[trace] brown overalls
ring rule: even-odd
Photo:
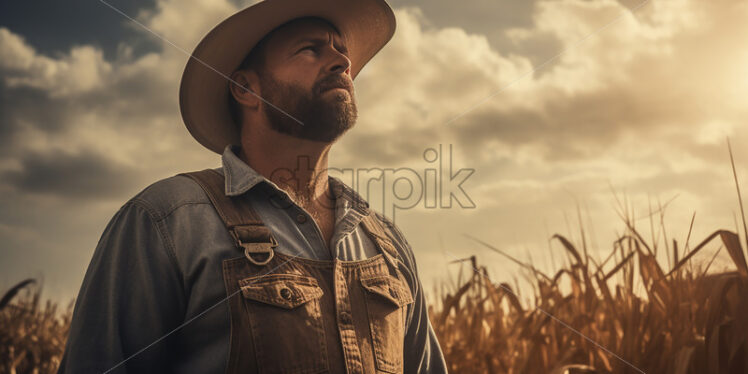
[[[402,373],[406,314],[406,306],[413,302],[411,291],[399,267],[403,265],[400,256],[371,209],[362,221],[364,229],[381,253],[367,259],[355,261],[324,261],[297,257],[274,251],[277,244],[270,230],[264,225],[245,198],[225,196],[224,179],[219,173],[209,170],[184,174],[192,178],[204,189],[238,246],[238,252],[245,256],[223,260],[223,276],[228,298],[231,322],[231,337],[227,373],[285,374],[340,373],[356,374]]]

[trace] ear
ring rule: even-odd
[[[254,109],[258,107],[260,102],[259,81],[257,74],[253,71],[248,69],[235,71],[231,76],[230,89],[232,95],[237,102],[242,106]]]

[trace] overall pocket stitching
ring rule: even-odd
[[[413,298],[402,284],[402,280],[389,275],[379,275],[359,279],[365,291],[365,298],[377,368],[388,373],[401,373],[403,363],[402,352],[393,360],[388,357],[385,347],[387,344],[385,334],[390,324],[397,324],[398,339],[404,336],[403,310],[404,306],[413,302]],[[384,301],[393,309],[385,315],[376,315],[377,309]]]
[[[404,306],[413,302],[412,295],[406,289],[401,280],[388,275],[382,275],[365,278],[361,278],[361,282],[364,288],[372,293],[382,296],[399,307]]]
[[[318,285],[315,279],[311,278],[311,282],[308,280],[280,278],[281,279],[271,279],[260,282],[240,282],[248,284],[240,286],[242,293],[245,298],[262,302],[287,309],[293,309],[309,301],[320,298],[323,294],[322,290]],[[288,289],[288,296],[284,297],[283,291]]]
[[[319,286],[317,281],[314,277],[296,274],[273,274],[257,277],[240,279],[239,284],[245,300],[246,313],[251,329],[251,335],[254,343],[258,364],[258,368],[261,373],[269,370],[275,373],[281,368],[283,374],[311,374],[329,371],[329,364],[327,360],[327,348],[325,340],[324,324],[321,312],[320,299],[324,292]],[[299,362],[295,364],[287,360],[282,362],[284,366],[277,366],[273,369],[269,369],[265,365],[279,364],[266,355],[274,349],[266,346],[275,333],[268,331],[268,320],[261,321],[263,317],[267,317],[267,312],[286,313],[292,313],[294,309],[300,312],[302,308],[309,311],[308,315],[300,316],[304,321],[297,320],[297,331],[302,324],[309,329],[309,339],[316,335],[315,356],[310,356],[308,362]],[[276,311],[272,309],[262,312],[255,309],[263,306],[279,308]],[[279,291],[286,288],[290,291],[285,299]],[[275,325],[282,329],[283,325],[276,320]],[[280,330],[278,334],[284,333]]]

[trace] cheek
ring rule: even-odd
[[[313,95],[317,95],[321,92],[318,92],[320,79],[319,81],[318,76],[319,78],[318,70],[310,69],[306,71],[300,71],[296,78],[296,85],[299,87],[305,89],[309,93]]]
[[[281,80],[287,83],[311,89],[315,84],[321,68],[315,63],[304,61],[304,59],[297,59],[296,63],[289,64],[277,70],[276,76]]]
[[[318,96],[318,91],[317,93],[318,88],[315,81],[309,77],[299,76],[292,80],[286,82],[286,87],[287,87],[298,95],[309,96]]]

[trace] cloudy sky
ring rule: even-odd
[[[467,233],[548,271],[563,260],[562,248],[548,238],[558,232],[580,243],[580,216],[592,256],[605,256],[624,227],[617,213],[625,197],[644,236],[652,237],[647,211],[666,204],[664,223],[668,240],[684,241],[692,216],[696,212],[692,244],[718,228],[733,229],[739,210],[726,143],[729,135],[742,184],[748,185],[748,110],[742,98],[748,97],[748,3],[737,0],[552,0],[501,0],[431,1],[391,0],[398,21],[395,36],[355,79],[360,121],[333,149],[330,166],[352,168],[410,168],[417,171],[435,167],[423,158],[427,149],[442,149],[441,159],[448,162],[450,146],[453,172],[463,168],[474,171],[462,186],[474,206],[427,207],[426,200],[408,202],[410,209],[396,210],[395,219],[412,245],[426,290],[458,269],[448,261],[475,254],[496,280],[508,281],[518,274],[517,266],[466,238]],[[110,218],[122,204],[151,183],[180,172],[220,166],[218,156],[200,147],[184,129],[178,109],[177,88],[187,57],[181,49],[189,51],[212,26],[248,3],[224,0],[161,0],[130,2],[111,0],[110,4],[151,30],[153,34],[97,0],[0,2],[0,290],[26,277],[43,277],[47,296],[65,301],[76,295],[97,240]],[[384,198],[370,197],[376,209],[392,212]],[[659,215],[653,225],[660,232]]]

